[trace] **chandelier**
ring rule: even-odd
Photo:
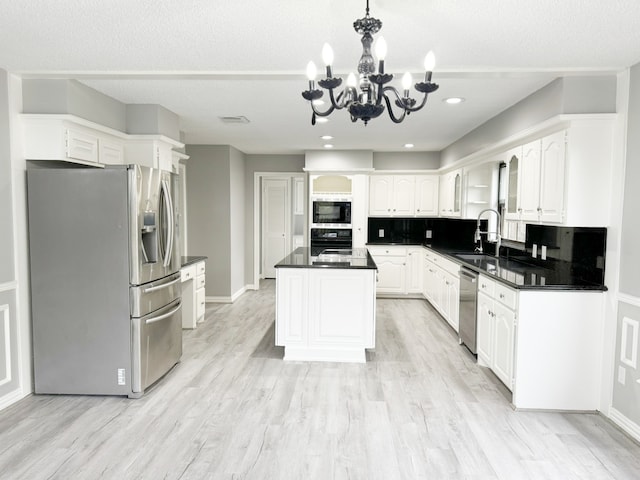
[[[349,74],[346,87],[338,93],[334,92],[342,83],[342,79],[332,76],[333,50],[326,42],[323,47],[322,55],[326,68],[326,78],[318,80],[317,85],[328,91],[331,104],[326,111],[319,111],[316,104],[324,95],[324,91],[316,88],[315,81],[317,70],[315,65],[311,60],[307,66],[307,76],[309,80],[309,89],[302,92],[303,98],[309,101],[312,109],[312,125],[316,125],[316,117],[327,117],[335,110],[347,109],[353,123],[360,119],[366,124],[372,119],[381,115],[386,105],[389,116],[394,123],[401,123],[407,115],[423,108],[426,103],[428,95],[438,89],[439,85],[431,82],[432,73],[435,63],[434,53],[430,51],[425,57],[424,66],[426,72],[424,81],[414,84],[414,89],[424,95],[419,104],[416,99],[410,97],[410,88],[413,80],[410,73],[405,73],[402,80],[403,92],[402,96],[394,86],[387,85],[393,78],[392,74],[384,73],[384,61],[388,47],[383,37],[379,37],[376,42],[376,55],[378,59],[378,73],[375,72],[375,63],[371,51],[374,36],[382,27],[381,20],[369,16],[369,0],[366,1],[366,16],[355,21],[353,25],[356,32],[362,36],[361,42],[363,49],[357,68],[359,75],[359,86],[354,73]],[[392,107],[392,100],[400,112],[396,114]]]

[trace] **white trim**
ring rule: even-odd
[[[640,442],[640,425],[637,424],[613,407],[610,407],[610,414],[609,418],[618,426],[624,431],[635,439],[636,441]]]
[[[206,296],[205,298],[205,302],[208,303],[233,303],[232,301],[232,297],[228,296]]]
[[[28,392],[23,392],[22,388],[18,388],[12,392],[0,397],[0,411],[10,406],[28,396],[32,393]]]
[[[11,357],[12,353],[11,344],[11,334],[10,321],[11,323],[9,304],[0,305],[0,329],[4,329],[4,338],[6,343],[4,347],[5,351],[5,367],[4,378],[0,377],[0,386],[7,384],[13,380],[12,373],[12,364]]]
[[[13,290],[17,290],[17,285],[18,287],[17,281],[14,280],[9,282],[4,283],[0,283],[0,292],[10,291]],[[14,254],[14,258],[15,260],[15,256]]]
[[[622,293],[618,293],[618,301],[632,306],[639,307],[640,307],[640,297],[636,297],[628,294]]]
[[[246,286],[244,286],[233,294],[232,293],[231,299],[232,304],[234,302],[242,295],[246,292]]]
[[[621,330],[622,328],[621,338],[620,361],[628,366],[637,370],[638,339],[640,324],[638,321],[625,316],[622,320]],[[627,352],[629,331],[631,331],[632,344],[631,348],[631,352]]]
[[[261,179],[265,177],[286,177],[301,176],[301,172],[262,172],[256,171],[254,174],[254,197],[253,214],[254,226],[253,251],[254,255],[253,262],[253,284],[255,290],[259,290],[260,279],[263,278],[261,272],[261,212]]]

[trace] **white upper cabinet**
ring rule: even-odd
[[[562,223],[565,215],[564,201],[565,195],[566,139],[566,131],[561,131],[515,148],[509,151],[507,163],[508,187],[506,210],[506,219],[511,220],[516,220],[524,222],[537,222]]]
[[[519,200],[518,198],[520,218],[521,220],[537,221],[539,216],[540,167],[541,161],[540,140],[536,140],[523,146],[522,153],[522,160],[520,166],[519,191]]]
[[[29,160],[50,160],[97,166],[132,163],[172,171],[176,170],[174,147],[183,148],[183,144],[162,135],[131,135],[67,114],[23,114],[22,119],[24,135],[24,157]]]
[[[415,214],[418,216],[438,216],[438,211],[439,175],[415,175]]]
[[[412,175],[405,175],[401,176],[393,176],[393,189],[392,214],[398,216],[407,216],[414,215],[415,211],[414,202],[415,204],[415,177]]]
[[[439,195],[439,206],[440,216],[449,217],[461,217],[461,204],[462,182],[462,171],[458,169],[440,176]]]
[[[391,216],[392,214],[393,191],[394,185],[393,180],[393,176],[385,175],[374,175],[370,177],[370,181],[369,214],[372,216]]]
[[[401,175],[374,175],[370,176],[369,216],[397,216],[402,217],[425,216],[437,216],[438,208],[439,175],[419,175],[403,174]]]
[[[563,131],[555,134],[544,137],[541,141],[541,163],[540,178],[539,209],[540,220],[543,222],[563,222],[564,210],[566,147],[566,133]]]

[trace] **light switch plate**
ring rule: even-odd
[[[432,237],[432,230],[426,230],[426,237],[427,239],[431,239]]]
[[[380,238],[384,237],[384,229],[379,229],[378,234],[378,235]]]
[[[625,385],[626,377],[626,370],[623,366],[619,366],[618,369],[618,382],[623,385]]]
[[[546,260],[547,256],[547,247],[544,245],[542,245],[541,248],[541,258],[542,260]]]
[[[532,247],[532,257],[535,258],[537,257],[537,244],[533,244]]]

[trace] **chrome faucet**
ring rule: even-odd
[[[495,255],[498,258],[501,244],[501,218],[500,214],[497,210],[493,209],[484,209],[478,214],[477,221],[477,227],[475,231],[474,238],[474,242],[479,242],[479,246],[475,248],[475,251],[481,253],[483,252],[481,234],[495,234],[497,238],[496,244]],[[485,212],[494,212],[497,217],[497,226],[495,232],[482,232],[480,229],[481,225],[480,223],[481,217]]]

